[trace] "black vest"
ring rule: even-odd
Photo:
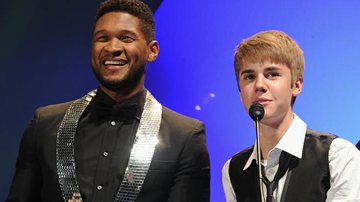
[[[328,134],[316,132],[312,130],[308,129],[306,133],[305,141],[303,151],[302,160],[294,157],[290,165],[287,177],[283,191],[281,201],[290,202],[320,202],[326,200],[326,194],[330,186],[330,179],[328,154],[331,143],[336,136]],[[254,160],[249,168],[243,171],[243,169],[254,148],[250,147],[232,157],[229,168],[229,174],[232,186],[234,190],[238,202],[256,202],[260,200],[258,168]]]

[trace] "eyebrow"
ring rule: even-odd
[[[94,36],[102,32],[105,32],[105,30],[99,30],[95,32],[94,31],[93,36]]]
[[[116,34],[130,34],[136,36],[138,35],[134,32],[130,30],[121,30]],[[95,36],[103,32],[108,32],[108,31],[104,29],[100,29],[102,30],[99,30],[93,33],[93,36]]]
[[[280,70],[280,68],[278,67],[272,66],[268,66],[270,67],[267,67],[263,70],[266,71],[271,71]]]
[[[240,73],[241,76],[245,74],[253,73],[255,71],[251,69],[247,69],[243,71]]]
[[[265,72],[270,71],[276,71],[280,70],[280,68],[275,66],[268,66],[270,67],[265,67],[264,70]],[[247,69],[243,71],[239,74],[241,75],[245,74],[254,73],[254,70],[252,69]]]

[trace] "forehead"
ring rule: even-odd
[[[122,12],[109,12],[100,17],[97,21],[95,25],[94,32],[102,30],[111,31],[129,30],[132,31],[137,32],[141,32],[141,31],[140,27],[141,23],[140,19],[128,13]]]
[[[244,63],[244,64],[240,66],[240,73],[244,72],[244,71],[248,72],[263,71],[273,70],[286,71],[290,71],[290,69],[287,65],[279,63],[272,62],[268,60],[268,61],[263,62],[251,63]]]

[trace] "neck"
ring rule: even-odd
[[[269,152],[275,147],[284,135],[288,129],[292,122],[294,116],[292,111],[291,111],[285,115],[280,121],[275,123],[276,124],[270,124],[260,123],[261,139],[260,146],[263,159],[267,160]]]
[[[108,89],[102,85],[100,83],[100,88],[110,97],[117,102],[121,102],[132,97],[140,92],[144,89],[144,79],[142,79],[134,88],[125,90],[113,91]]]

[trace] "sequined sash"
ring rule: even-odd
[[[162,107],[152,95],[149,91],[147,91],[146,100],[135,139],[133,147],[131,151],[127,167],[122,181],[116,196],[115,201],[120,202],[128,202],[135,201],[140,191],[146,176],[154,153],[155,147],[158,141],[157,137],[159,132],[162,112]],[[70,106],[65,115],[58,131],[56,148],[57,162],[57,169],[60,186],[65,202],[73,198],[81,200],[80,190],[76,180],[76,169],[74,155],[74,142],[78,121],[84,111],[92,99],[96,94],[96,90],[90,92],[82,98],[73,102]]]

